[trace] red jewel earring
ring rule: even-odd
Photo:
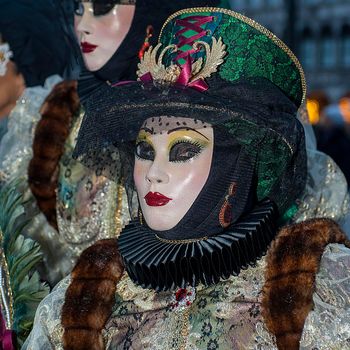
[[[138,56],[140,60],[143,58],[145,52],[150,46],[149,40],[153,35],[153,27],[152,25],[148,25],[146,29],[146,36],[143,44],[140,50],[139,51]]]
[[[230,203],[229,202],[229,198],[235,195],[236,191],[237,185],[234,181],[230,186],[228,191],[228,195],[226,195],[224,203],[219,213],[219,219],[220,225],[224,228],[228,227],[231,223],[232,219],[232,207]]]

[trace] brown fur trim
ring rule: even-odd
[[[69,135],[73,118],[79,111],[79,101],[76,81],[65,81],[56,85],[43,104],[41,111],[42,117],[36,128],[33,144],[33,157],[29,165],[28,172],[28,180],[30,188],[37,202],[39,208],[44,214],[51,225],[57,229],[56,210],[56,193],[58,177],[58,167],[59,161],[64,151],[64,144]]]
[[[100,350],[104,349],[104,344],[101,332],[111,313],[115,300],[116,285],[123,273],[124,269],[121,257],[118,250],[117,241],[114,239],[105,239],[98,242],[84,251],[80,257],[72,273],[72,281],[66,292],[61,319],[64,330],[63,342],[65,350],[81,350],[89,349]]]
[[[322,255],[327,245],[331,243],[341,243],[350,248],[350,243],[338,225],[330,219],[314,219],[282,228],[276,239],[272,244],[267,256],[267,266],[265,274],[266,281],[263,290],[263,296],[262,309],[265,322],[270,332],[276,336],[278,350],[294,350],[299,349],[300,340],[306,318],[313,306],[313,296],[315,289],[315,279],[319,268]]]

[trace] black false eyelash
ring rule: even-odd
[[[200,142],[196,141],[192,141],[185,139],[179,139],[175,141],[171,148],[172,148],[176,145],[182,143],[190,144],[196,146],[202,150],[204,147]]]
[[[140,144],[145,143],[146,143],[151,146],[155,154],[155,151],[153,147],[154,146],[149,143],[145,141],[140,141],[135,144],[135,149],[134,154],[137,159],[142,160],[151,160],[146,158],[140,157],[137,153],[137,148]]]
[[[193,159],[200,155],[201,152],[204,148],[204,146],[200,143],[197,141],[192,141],[183,139],[179,139],[178,141],[177,139],[171,147],[169,155],[174,146],[175,146],[182,143],[193,145],[193,146],[198,147],[198,150],[194,156],[190,158],[183,160],[169,160],[173,163],[183,163],[188,162]]]

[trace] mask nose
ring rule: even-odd
[[[154,184],[165,184],[169,182],[169,178],[170,178],[165,168],[166,167],[162,167],[159,161],[155,160],[146,175],[146,179],[149,183]]]
[[[84,10],[83,14],[76,19],[76,31],[79,37],[83,34],[89,34],[93,33],[93,24],[94,18],[93,13],[92,13],[90,8],[84,4],[83,3],[84,9]]]

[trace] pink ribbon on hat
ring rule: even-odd
[[[201,27],[201,26],[214,20],[214,16],[190,16],[183,19],[176,19],[176,25],[184,27],[175,34],[179,41],[176,45],[180,48],[186,45],[193,45],[194,42],[207,34],[207,31]],[[192,61],[191,54],[195,53],[197,49],[193,48],[185,51],[180,50],[175,58],[175,62],[181,59],[185,59],[185,63],[180,66],[181,71],[179,76],[175,83],[184,87],[189,87],[201,92],[208,90],[209,87],[202,77],[194,81],[190,82],[192,70]],[[140,77],[140,79],[143,83],[153,82],[152,74],[149,72]],[[188,31],[189,29],[197,33],[188,37],[184,36],[184,33]],[[130,81],[123,81],[112,85],[112,87],[119,86],[130,83]]]
[[[190,82],[192,69],[192,60],[190,55],[188,55],[185,60],[186,60],[185,64],[181,66],[181,72],[176,82],[176,84],[178,84],[187,87],[193,88],[201,92],[208,90],[209,87],[203,78],[196,79],[195,81]]]
[[[194,81],[190,82],[192,69],[192,61],[190,55],[188,55],[185,60],[186,60],[185,64],[182,65],[180,74],[175,83],[175,85],[180,85],[184,87],[189,87],[201,92],[208,90],[208,86],[206,82],[201,78],[197,79]],[[149,72],[140,77],[140,80],[145,83],[152,82],[153,82],[153,78],[151,73]]]

